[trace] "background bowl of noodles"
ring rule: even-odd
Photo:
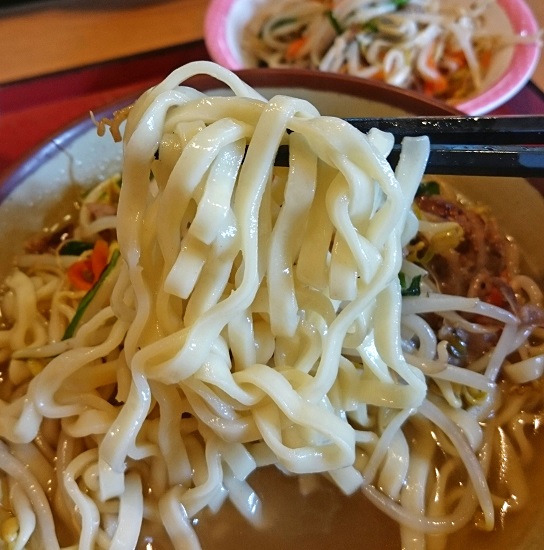
[[[205,43],[213,60],[232,70],[256,67],[261,63],[254,54],[255,48],[247,44],[247,36],[256,34],[255,15],[263,6],[274,4],[268,0],[213,0],[209,6],[205,22]],[[504,48],[494,48],[487,62],[488,66],[478,89],[458,98],[451,100],[451,104],[464,113],[472,115],[480,115],[491,111],[512,98],[526,83],[531,77],[539,60],[540,47],[532,40],[531,43],[514,45]],[[535,36],[538,32],[538,24],[531,11],[523,0],[496,0],[497,4],[491,3],[487,9],[482,29],[489,33],[524,37]],[[459,5],[470,4],[464,0]]]
[[[346,497],[330,485],[310,476],[302,486],[295,476],[285,476],[275,468],[264,468],[252,475],[251,483],[262,500],[266,523],[262,531],[252,528],[226,503],[218,514],[202,513],[194,523],[204,548],[258,547],[264,550],[279,548],[333,548],[338,545],[368,549],[384,550],[400,548],[396,525],[368,503],[362,494]],[[44,145],[23,161],[0,185],[0,276],[2,280],[12,259],[29,239],[46,227],[50,228],[66,213],[70,212],[74,199],[95,183],[121,169],[122,149],[110,136],[98,137],[93,123],[87,116]],[[457,114],[455,110],[437,101],[429,100],[417,94],[352,77],[295,70],[282,71],[251,69],[239,73],[245,81],[269,97],[279,93],[308,99],[318,107],[321,113],[339,116],[400,116],[404,114],[435,115]],[[530,270],[541,281],[544,274],[544,254],[540,243],[544,217],[544,202],[540,193],[523,178],[443,178],[470,198],[490,206],[502,228],[519,242]],[[541,547],[541,532],[544,525],[544,481],[537,459],[531,469],[531,504],[522,513],[506,515],[503,529],[501,525],[491,534],[468,528],[451,538],[447,548],[453,550],[470,544],[481,549],[506,548],[533,550]],[[214,79],[195,79],[194,86],[220,95],[225,92]],[[128,98],[119,104],[95,110],[95,117],[110,116],[112,111],[131,103],[134,98]],[[542,433],[536,451],[544,451]]]

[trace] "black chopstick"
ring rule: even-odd
[[[426,174],[514,177],[544,177],[544,146],[498,146],[432,144],[426,168]],[[400,146],[396,145],[388,159],[394,167],[400,154]]]
[[[412,136],[427,135],[433,144],[439,143],[469,145],[473,144],[502,145],[529,144],[544,144],[544,116],[539,115],[533,116],[517,115],[515,116],[425,116],[381,118],[347,118],[348,122],[360,131],[367,132],[374,127],[393,134],[399,140],[405,136]]]
[[[440,175],[462,175],[516,177],[544,177],[544,116],[468,117],[447,116],[429,117],[367,118],[350,118],[345,120],[360,130],[366,132],[375,127],[391,133],[395,136],[396,143],[388,159],[394,167],[398,160],[400,152],[402,137],[426,135],[430,137],[431,147],[426,173]],[[288,166],[288,149],[281,146],[275,161],[277,165]]]

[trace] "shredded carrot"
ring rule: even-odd
[[[79,290],[89,290],[92,286],[94,280],[90,258],[85,260],[81,260],[76,262],[69,267],[67,271],[68,278],[73,287]]]
[[[448,50],[444,53],[444,59],[454,64],[457,69],[458,69],[468,64],[467,63],[466,56],[462,50]]]
[[[484,70],[484,71],[488,69],[491,63],[492,54],[491,50],[484,50],[480,52],[479,57],[479,61],[481,66]]]
[[[435,96],[439,95],[445,92],[448,86],[448,82],[446,78],[442,75],[441,75],[434,80],[425,80],[424,85],[424,92],[426,95]]]
[[[384,81],[386,76],[384,71],[383,69],[379,69],[376,73],[373,74],[371,78],[374,80],[383,81]]]
[[[287,48],[285,54],[285,58],[290,60],[295,59],[302,48],[307,41],[307,37],[303,36],[292,41]]]
[[[105,240],[99,239],[96,242],[90,255],[74,263],[68,268],[67,273],[68,278],[73,287],[79,290],[89,290],[98,279],[108,263],[109,247]]]
[[[95,244],[92,251],[91,258],[92,271],[95,281],[99,278],[103,270],[106,266],[108,262],[109,251],[109,247],[106,241],[98,239]]]
[[[423,90],[426,95],[435,96],[442,94],[448,89],[448,82],[445,76],[438,69],[434,55],[436,45],[431,50],[425,62],[430,71],[434,76],[431,78],[424,74],[421,75],[424,81]]]
[[[493,287],[489,292],[485,298],[485,301],[490,304],[500,307],[503,307],[505,304],[505,300],[503,295],[501,291],[497,287]]]

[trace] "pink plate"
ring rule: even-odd
[[[500,77],[488,86],[483,92],[456,105],[458,109],[468,114],[477,115],[486,113],[498,107],[514,96],[527,82],[531,77],[537,65],[540,55],[540,46],[532,45],[518,45],[514,47],[510,63]],[[523,0],[498,0],[499,5],[506,15],[514,32],[523,36],[534,35],[540,30],[531,10]]]
[[[535,44],[514,46],[497,53],[492,62],[488,76],[484,80],[483,90],[476,95],[469,97],[454,106],[466,114],[479,115],[489,112],[512,98],[530,79],[537,65],[540,54],[540,47]],[[250,53],[244,52],[240,42],[243,29],[251,17],[256,7],[269,0],[211,0],[207,12],[204,25],[204,34],[206,46],[212,59],[218,63],[232,70],[256,67]],[[506,24],[515,33],[522,36],[534,35],[540,29],[531,10],[523,0],[497,0],[497,5],[491,7],[488,24],[492,28],[504,29]]]

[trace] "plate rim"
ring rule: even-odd
[[[515,45],[510,64],[495,83],[483,93],[455,104],[456,108],[463,113],[473,116],[478,116],[496,109],[517,94],[530,79],[540,59],[541,49],[537,44]],[[225,67],[237,71],[244,68],[231,52],[228,34],[223,23],[239,0],[211,0],[206,11],[204,22],[204,41],[211,58]],[[496,0],[498,6],[505,14],[515,33],[526,34],[536,34],[540,28],[531,9],[524,0]]]
[[[457,108],[474,116],[480,115],[495,109],[517,94],[530,79],[538,63],[540,56],[540,47],[535,44],[515,45],[509,67],[504,71],[502,75],[489,89],[475,97],[457,104]],[[539,28],[538,24],[531,10],[524,0],[497,0],[498,6],[503,10],[511,24],[513,30],[516,34],[525,35],[536,34]]]

